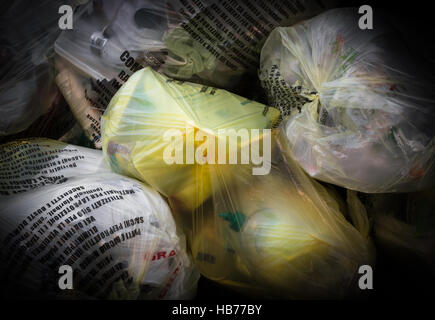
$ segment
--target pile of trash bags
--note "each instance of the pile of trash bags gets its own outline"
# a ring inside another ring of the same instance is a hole
[[[357,210],[352,213],[361,233],[346,220],[335,198],[314,181],[310,181],[288,157],[287,165],[282,158],[286,151],[276,150],[277,159],[272,159],[270,173],[255,176],[250,165],[234,165],[217,161],[220,154],[210,146],[228,143],[218,132],[223,129],[270,129],[279,116],[278,110],[239,97],[222,90],[210,93],[202,86],[189,83],[177,84],[148,68],[135,73],[113,98],[103,117],[103,150],[110,165],[115,171],[141,179],[167,196],[190,239],[192,254],[202,274],[212,279],[235,283],[250,292],[256,291],[264,297],[273,294],[277,297],[321,297],[344,296],[360,265],[372,263],[373,254],[368,235],[368,220],[365,211]],[[196,152],[206,153],[204,164],[166,163],[165,152],[173,150],[176,158],[177,148],[188,150],[191,145]],[[243,141],[233,145],[242,158],[247,152]],[[178,130],[175,140],[165,138],[169,130]],[[263,141],[272,137],[261,134],[258,139]],[[188,129],[196,143],[190,143]],[[323,220],[329,224],[319,224]],[[229,141],[229,149],[233,146]]]
[[[269,33],[275,26],[293,24],[322,11],[326,7],[331,6],[332,1],[299,1],[280,4],[276,2],[270,4],[263,1],[219,1],[215,0],[195,1],[169,0],[165,1],[133,0],[120,1],[114,0],[91,1],[76,12],[73,30],[61,34],[54,44],[56,73],[55,81],[87,136],[93,143],[95,147],[101,149],[102,144],[101,137],[100,118],[113,96],[132,74],[140,69],[148,66],[155,70],[178,80],[187,80],[211,86],[238,91],[247,91],[238,88],[250,83],[250,79],[256,74],[261,48]],[[262,25],[267,15],[269,24]]]
[[[360,30],[358,8],[335,8],[335,1],[311,1],[125,0],[71,1],[74,29],[59,31],[57,3],[32,4],[48,15],[37,30],[42,39],[17,44],[14,33],[6,33],[7,54],[12,50],[23,70],[1,69],[0,112],[9,115],[0,117],[0,218],[0,275],[3,295],[98,299],[194,299],[200,275],[234,292],[255,298],[316,299],[352,298],[361,296],[360,267],[375,267],[378,252],[389,252],[403,263],[416,257],[434,269],[435,216],[430,212],[434,187],[435,96],[430,87],[431,75],[403,43],[399,33],[385,21],[379,18],[373,30]],[[68,266],[74,270],[74,291],[59,288],[59,267]],[[18,4],[6,8],[10,16],[20,8]]]

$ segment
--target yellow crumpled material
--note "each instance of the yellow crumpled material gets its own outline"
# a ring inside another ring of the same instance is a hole
[[[164,153],[172,142],[165,139],[165,134],[170,130],[180,130],[183,138],[183,151],[186,146],[186,128],[191,129],[194,134],[200,133],[215,137],[220,129],[255,129],[271,128],[279,115],[278,110],[233,94],[227,91],[192,83],[176,81],[154,71],[149,67],[135,73],[122,87],[112,99],[102,118],[103,150],[110,165],[116,171],[134,177],[147,183],[188,211],[196,208],[211,195],[210,176],[210,165],[192,164],[167,164],[164,160]],[[195,150],[202,142],[195,141]]]
[[[181,215],[181,221],[185,232],[189,239],[193,258],[203,276],[254,297],[303,299],[310,298],[337,298],[350,297],[359,293],[358,280],[359,266],[366,265],[374,266],[374,248],[369,237],[370,224],[365,207],[361,203],[354,192],[349,190],[346,203],[332,188],[323,186],[307,176],[291,157],[286,140],[282,133],[277,133],[279,144],[274,146],[271,172],[267,175],[253,176],[248,167],[240,166],[231,177],[225,176],[226,166],[220,166],[211,173],[213,197],[189,215]]]

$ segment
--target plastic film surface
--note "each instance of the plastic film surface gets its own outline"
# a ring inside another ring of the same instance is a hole
[[[271,33],[262,50],[261,59],[260,78],[269,98],[271,105],[281,110],[292,155],[310,176],[351,189],[369,193],[414,191],[433,186],[434,176],[434,138],[435,100],[425,68],[421,61],[414,61],[411,53],[390,27],[380,20],[374,30],[360,30],[358,26],[358,15],[355,8],[331,10],[294,26],[286,28],[277,28]]]
[[[136,299],[188,299],[194,297],[199,275],[187,255],[184,236],[177,229],[169,206],[157,192],[137,181],[111,172],[104,162],[101,151],[78,147],[47,139],[17,141],[0,146],[0,204],[0,233],[2,293],[11,296],[30,297]],[[61,291],[59,285],[59,268],[65,264],[73,269],[73,291]]]
[[[218,153],[199,154],[200,148],[209,142],[217,146],[219,142],[219,130],[270,129],[279,116],[279,111],[223,90],[205,86],[171,79],[154,71],[149,67],[135,73],[123,87],[117,92],[103,116],[103,150],[112,169],[121,173],[132,176],[151,185],[167,197],[179,202],[188,209],[195,209],[211,195],[210,162],[218,163]],[[235,142],[236,152],[241,152],[241,143]],[[199,164],[196,160],[201,157],[207,163]],[[182,153],[180,159],[175,158],[179,151]],[[189,156],[184,150],[191,150]],[[233,167],[229,171],[238,169]],[[225,162],[229,162],[226,156]]]
[[[369,237],[370,226],[365,208],[360,203],[342,208],[343,201],[335,194],[308,177],[290,157],[287,149],[285,137],[278,133],[278,141],[274,143],[271,172],[267,175],[252,175],[250,166],[238,166],[237,170],[228,175],[225,166],[220,165],[214,166],[210,173],[212,189],[212,197],[190,213],[175,209],[189,239],[193,257],[202,275],[217,282],[254,297],[303,299],[312,298],[342,298],[357,295],[359,291],[357,283],[359,266],[366,264],[374,266],[374,248]],[[349,221],[345,217],[345,213],[349,215]]]
[[[267,1],[172,0],[168,1],[132,0],[121,1],[113,0],[97,0],[80,7],[74,15],[74,29],[62,33],[56,41],[55,47],[56,57],[56,82],[81,126],[96,148],[101,148],[101,138],[100,117],[114,95],[133,73],[145,67],[149,67],[170,77],[225,89],[229,89],[237,93],[255,91],[256,82],[252,80],[258,68],[261,47],[272,29],[280,25],[290,25],[312,16],[333,5],[334,1],[307,1],[297,0],[280,3]]]

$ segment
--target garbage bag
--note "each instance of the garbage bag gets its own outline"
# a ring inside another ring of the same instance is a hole
[[[53,45],[60,32],[58,21],[60,16],[58,12],[60,6],[66,4],[74,7],[76,1],[27,1],[18,0],[14,1],[3,1],[0,7],[2,14],[0,25],[0,106],[0,137],[19,133],[28,128],[40,117],[56,107],[57,96],[59,92],[54,82],[53,75],[50,65],[50,59],[53,53]]]
[[[194,297],[199,275],[187,255],[184,236],[177,231],[169,206],[157,192],[137,181],[111,172],[105,164],[101,151],[70,145],[46,139],[16,141],[0,146],[0,276],[2,280],[2,296],[66,298],[159,299],[185,299]],[[72,267],[72,290],[61,290],[60,284],[68,284],[59,270],[61,266]]]
[[[358,194],[367,209],[368,213],[373,216],[374,226],[374,235],[377,246],[396,260],[405,263],[411,263],[417,265],[422,262],[434,271],[435,269],[435,256],[434,252],[435,244],[435,217],[433,213],[435,189],[418,192],[402,194]]]
[[[290,158],[286,140],[281,132],[272,150],[272,167],[269,175],[252,175],[250,165],[237,165],[237,169],[227,175],[225,165],[215,165],[210,175],[213,196],[196,209],[189,212],[174,209],[189,240],[193,258],[202,275],[219,283],[257,298],[289,298],[296,299],[319,298],[325,299],[351,297],[361,292],[358,286],[358,268],[363,265],[374,266],[374,248],[369,237],[370,225],[364,206],[356,204],[349,207],[346,213],[349,219],[340,211],[342,200],[336,198],[335,194],[307,176],[297,164]]]
[[[210,165],[196,162],[198,150],[210,141],[216,145],[218,142],[219,130],[258,129],[272,128],[279,115],[279,111],[223,90],[192,83],[173,80],[147,67],[135,73],[121,88],[112,99],[102,118],[103,151],[110,166],[115,172],[134,177],[149,184],[161,193],[191,210],[197,207],[211,195],[209,176]],[[194,159],[189,160],[187,155],[188,143],[193,149]],[[204,156],[217,163],[217,153]],[[241,142],[237,141],[236,150],[240,150]],[[181,150],[181,157],[177,156]]]
[[[63,32],[56,41],[56,82],[88,136],[93,141],[96,148],[101,148],[101,138],[100,117],[116,92],[135,71],[148,66],[171,77],[239,92],[239,85],[248,92],[255,91],[245,89],[246,84],[251,84],[259,64],[260,49],[268,34],[275,26],[293,24],[317,13],[332,5],[333,1],[288,1],[281,3],[256,0],[247,3],[246,1],[188,0],[153,1],[149,0],[128,0],[124,1],[107,0],[103,1],[91,1],[74,14],[74,29]]]
[[[379,17],[373,30],[361,30],[358,26],[359,15],[357,9],[348,8],[330,10],[314,18],[289,28],[277,28],[271,33],[262,50],[261,57],[260,80],[268,94],[271,105],[281,110],[285,128],[293,156],[309,175],[315,178],[354,190],[370,193],[393,192],[405,192],[421,190],[434,184],[434,140],[435,100],[430,83],[424,76],[424,69],[396,36],[393,30]]]

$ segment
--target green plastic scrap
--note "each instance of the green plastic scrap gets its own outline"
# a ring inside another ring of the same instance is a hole
[[[232,213],[229,212],[225,213],[219,213],[219,216],[223,218],[225,220],[230,222],[230,228],[237,232],[239,232],[241,229],[243,225],[246,220],[246,216],[242,213],[240,212]]]

